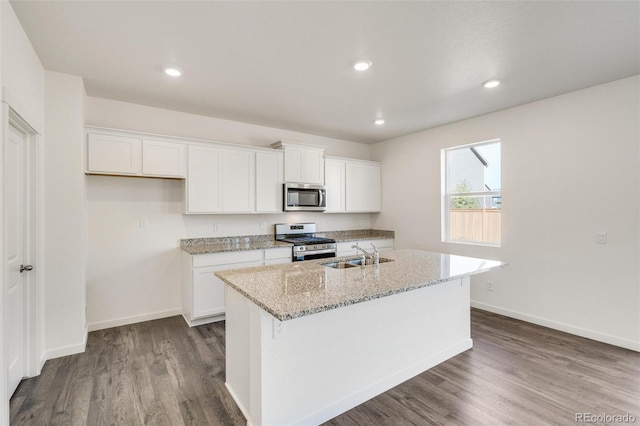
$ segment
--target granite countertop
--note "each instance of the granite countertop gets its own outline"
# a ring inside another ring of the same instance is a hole
[[[365,230],[330,231],[318,232],[317,235],[322,237],[335,239],[337,243],[340,242],[380,239],[395,239],[395,232],[386,230],[365,229]]]
[[[188,253],[193,255],[198,254],[203,254],[229,252],[266,249],[286,247],[292,247],[292,244],[278,241],[275,241],[273,235],[256,235],[252,236],[243,236],[231,237],[209,238],[181,239],[181,249]]]
[[[240,236],[208,238],[181,239],[181,249],[190,254],[203,254],[266,249],[285,247],[291,247],[293,244],[277,241],[275,241],[273,235],[248,235]],[[319,236],[334,239],[338,242],[355,241],[371,239],[394,239],[394,231],[390,231],[366,229],[367,230],[329,231],[315,233]]]
[[[393,261],[372,265],[342,269],[334,269],[321,265],[337,259],[324,259],[293,263],[214,272],[223,281],[279,320],[284,321],[333,309],[420,288],[487,271],[505,266],[504,262],[406,249],[384,252],[382,257]],[[341,260],[354,258],[354,256],[337,258]]]

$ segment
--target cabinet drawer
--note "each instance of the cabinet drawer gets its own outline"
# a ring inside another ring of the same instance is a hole
[[[263,250],[249,250],[247,251],[230,252],[220,253],[216,253],[197,255],[193,255],[193,267],[199,267],[221,265],[258,261],[262,261],[263,257]],[[231,270],[235,265],[230,265]]]
[[[265,260],[280,259],[292,259],[292,247],[287,247],[283,248],[265,249]]]

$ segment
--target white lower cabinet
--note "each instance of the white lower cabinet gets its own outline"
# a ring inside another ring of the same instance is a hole
[[[337,243],[337,257],[361,255],[362,253],[351,247],[357,243],[357,244],[368,252],[373,254],[373,243],[381,254],[385,251],[393,250],[394,246],[394,239],[376,239],[374,240],[366,240],[343,242]]]
[[[191,255],[182,251],[182,310],[183,316],[189,326],[196,326],[225,319],[225,284],[213,273],[220,270],[233,269],[292,262],[291,247],[270,249]]]

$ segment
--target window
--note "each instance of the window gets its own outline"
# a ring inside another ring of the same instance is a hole
[[[442,174],[443,194],[442,235],[443,241],[499,246],[501,241],[501,206],[502,202],[501,187],[501,150],[500,139],[442,150],[443,167]]]

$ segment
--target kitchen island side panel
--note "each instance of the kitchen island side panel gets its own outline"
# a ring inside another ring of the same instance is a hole
[[[470,318],[469,277],[464,277],[411,291],[281,322],[228,287],[227,310],[227,385],[252,425],[319,424],[340,414],[424,371],[472,347],[470,335]],[[239,315],[229,315],[231,310],[237,310]],[[248,370],[248,379],[241,374]]]

